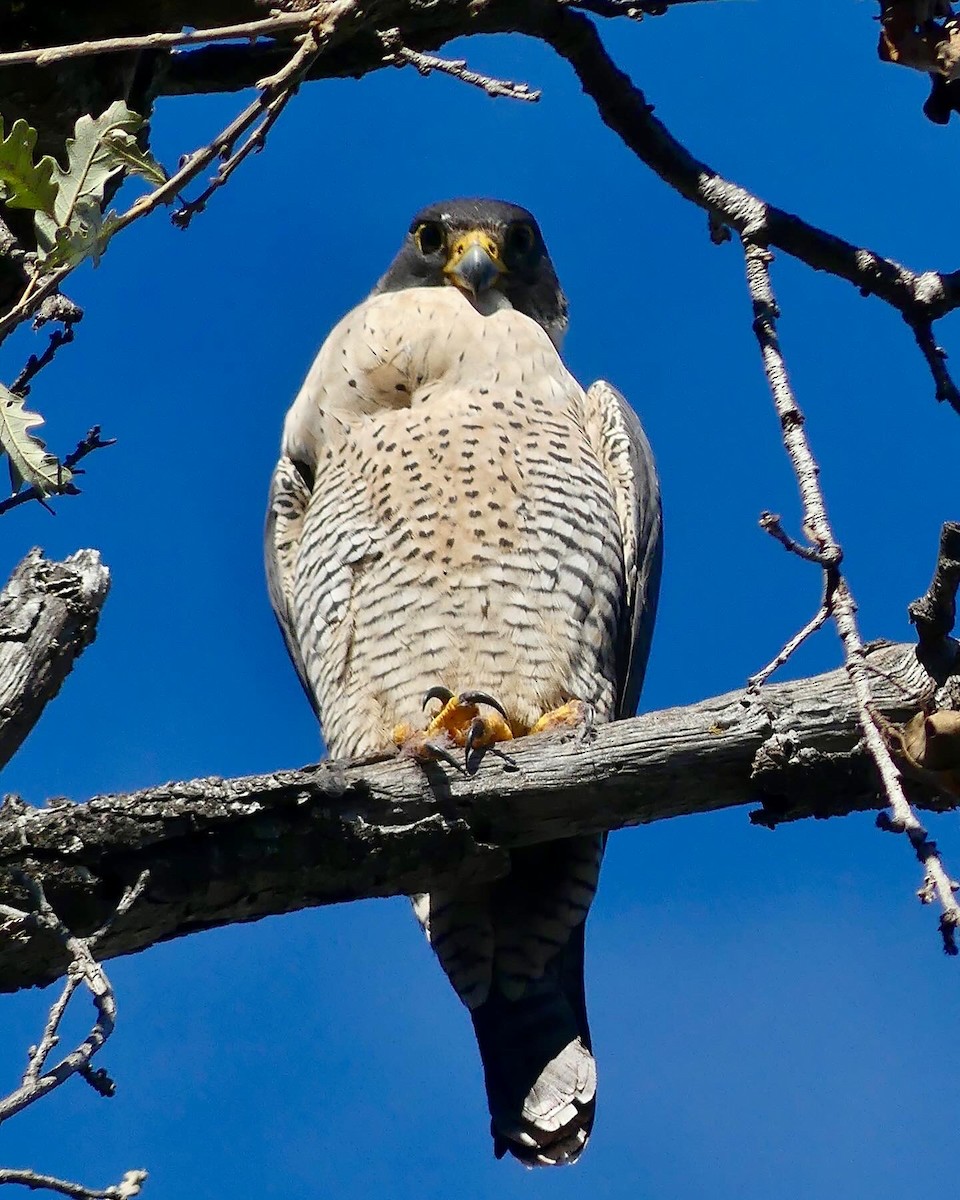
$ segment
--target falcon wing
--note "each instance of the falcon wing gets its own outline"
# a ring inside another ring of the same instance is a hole
[[[626,589],[626,615],[617,652],[618,718],[634,716],[638,704],[655,622],[662,563],[662,516],[659,483],[652,451],[638,417],[620,392],[603,380],[595,382],[586,393],[586,429],[612,487],[623,540]]]
[[[294,599],[296,575],[296,563],[311,493],[306,466],[297,464],[284,453],[276,466],[271,482],[266,520],[264,550],[269,597],[288,651],[310,703],[319,717],[318,705],[309,682],[297,635],[294,613]]]

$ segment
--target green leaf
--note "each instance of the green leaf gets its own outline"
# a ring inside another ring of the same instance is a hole
[[[24,483],[36,488],[42,497],[65,491],[72,478],[72,472],[61,464],[57,458],[46,450],[44,443],[29,431],[44,422],[39,414],[26,411],[24,399],[0,384],[0,448],[8,457],[12,491],[17,492]]]
[[[52,209],[36,214],[36,227],[40,257],[45,268],[55,259],[57,263],[74,262],[91,253],[98,257],[106,243],[110,218],[99,222],[106,186],[121,173],[132,172],[163,183],[163,171],[152,157],[138,147],[133,135],[143,124],[143,118],[127,108],[123,101],[116,101],[99,117],[81,116],[76,123],[74,138],[67,140],[67,168],[54,164],[51,178],[56,190]]]
[[[32,160],[38,133],[21,117],[14,122],[7,137],[3,138],[3,119],[0,115],[0,197],[10,208],[27,208],[52,213],[57,188],[51,177],[57,164],[51,156],[44,156],[37,164]]]
[[[165,171],[149,152],[142,149],[131,134],[122,129],[118,128],[108,132],[105,139],[117,160],[121,161],[127,173],[140,176],[156,186],[160,186],[166,182],[167,176]]]
[[[76,202],[70,225],[65,227],[58,227],[46,214],[36,213],[38,240],[42,232],[45,248],[41,264],[42,274],[63,265],[75,265],[90,256],[97,267],[110,238],[116,230],[119,218],[114,209],[104,216],[97,201],[91,197],[82,197]]]

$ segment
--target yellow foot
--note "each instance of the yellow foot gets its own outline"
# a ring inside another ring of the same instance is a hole
[[[543,715],[529,731],[531,735],[540,733],[564,730],[580,729],[587,735],[593,726],[593,709],[591,705],[579,700],[570,700],[562,706]]]
[[[439,700],[443,705],[424,730],[417,730],[407,723],[398,724],[393,731],[393,739],[403,753],[422,760],[440,758],[460,769],[460,762],[450,751],[450,747],[461,747],[464,751],[463,765],[467,773],[474,774],[479,764],[480,752],[493,749],[497,742],[511,740],[513,735],[505,710],[495,698],[478,691],[465,691],[456,696],[447,688],[438,686],[430,689],[424,699],[424,709],[433,700]],[[493,714],[485,716],[480,715],[480,704],[493,709]]]

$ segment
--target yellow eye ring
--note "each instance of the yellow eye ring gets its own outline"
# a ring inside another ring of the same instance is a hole
[[[432,256],[442,249],[445,239],[442,227],[437,222],[421,222],[414,231],[414,239],[418,249],[426,256]]]

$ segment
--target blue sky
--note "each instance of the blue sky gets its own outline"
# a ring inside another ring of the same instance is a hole
[[[667,528],[664,590],[643,708],[659,708],[739,687],[817,607],[820,577],[757,530],[758,512],[773,508],[797,529],[797,497],[758,360],[738,247],[710,245],[704,215],[676,197],[604,129],[564,64],[531,41],[498,37],[452,47],[475,67],[544,87],[539,106],[492,100],[456,82],[407,70],[305,87],[257,155],[183,235],[159,215],[119,236],[100,267],[70,281],[87,317],[32,393],[52,446],[64,452],[96,420],[119,445],[90,459],[83,497],[62,502],[54,519],[35,506],[4,517],[3,572],[35,543],[54,556],[95,544],[115,577],[98,638],[5,775],[4,786],[38,803],[207,774],[237,775],[316,760],[319,735],[276,632],[262,581],[260,523],[283,415],[326,331],[373,286],[421,204],[455,194],[497,194],[536,212],[572,306],[566,360],[584,383],[602,374],[620,386],[641,413],[661,465]],[[915,902],[919,872],[906,846],[863,816],[767,831],[752,829],[743,809],[615,834],[588,929],[587,988],[601,1078],[597,1126],[589,1151],[573,1170],[530,1174],[491,1157],[481,1076],[468,1019],[431,958],[402,899],[339,906],[204,934],[111,963],[121,1025],[101,1059],[120,1087],[108,1103],[77,1081],[1,1131],[0,1160],[104,1184],[145,1165],[151,1198],[337,1196],[337,1200],[524,1197],[898,1200],[955,1183],[958,963],[942,957],[934,913]],[[745,3],[682,6],[661,19],[603,25],[606,40],[671,128],[697,155],[770,200],[916,268],[955,268],[954,223],[941,217],[960,184],[957,125],[932,127],[920,113],[926,81],[876,60],[874,8],[863,0]],[[956,517],[957,415],[935,404],[928,374],[901,319],[851,288],[777,257],[773,278],[783,310],[781,333],[867,637],[909,638],[904,606],[928,584],[941,520]],[[154,152],[169,165],[217,131],[242,102],[237,96],[161,101],[154,123]],[[12,1087],[51,997],[34,993],[3,999],[0,1063]],[[837,665],[838,643],[824,631],[788,667],[797,676]],[[957,820],[931,821],[950,867],[960,872]],[[29,349],[23,336],[5,346],[0,377],[10,382]],[[950,317],[938,331],[960,360],[960,321]]]

